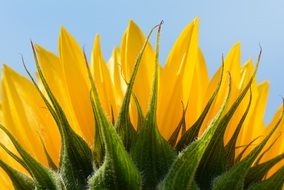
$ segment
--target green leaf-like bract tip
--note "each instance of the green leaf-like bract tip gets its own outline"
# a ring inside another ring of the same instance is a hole
[[[107,118],[103,110],[101,105],[96,87],[89,68],[87,62],[86,58],[85,58],[88,74],[91,84],[92,88],[91,93],[91,101],[94,115],[95,119],[97,137],[99,137],[99,141],[95,141],[95,143],[99,143],[99,147],[104,150],[96,153],[101,154],[100,157],[104,157],[103,162],[99,169],[92,175],[88,181],[88,185],[91,190],[102,189],[121,189],[122,186],[125,189],[133,190],[140,189],[141,185],[141,177],[140,173],[137,169],[125,148],[123,142],[112,124]]]
[[[132,145],[137,134],[131,123],[129,113],[129,107],[134,84],[137,73],[142,59],[143,55],[148,43],[150,37],[153,31],[156,27],[154,27],[149,33],[138,56],[131,75],[126,92],[124,97],[119,115],[116,124],[115,122],[115,127],[123,142],[125,147],[129,152],[131,145]]]
[[[57,167],[49,155],[41,136],[40,137],[49,167],[44,166],[29,154],[6,128],[0,125],[0,129],[6,133],[20,155],[9,150],[5,145],[0,143],[0,147],[12,158],[26,169],[27,175],[11,167],[1,159],[0,166],[7,174],[16,190],[27,190],[31,189],[40,190],[46,189],[51,190],[82,190],[87,189],[91,190],[104,189],[149,190],[153,189],[168,190],[184,189],[201,190],[211,189],[216,190],[230,189],[235,190],[247,189],[252,190],[263,190],[272,189],[281,190],[284,182],[284,170],[283,166],[270,177],[266,176],[270,169],[284,159],[284,153],[262,163],[260,161],[266,152],[274,145],[275,140],[266,150],[261,151],[282,120],[284,109],[281,117],[267,136],[245,157],[245,152],[257,138],[243,148],[241,152],[236,156],[236,143],[241,129],[249,111],[253,95],[250,90],[250,100],[228,144],[224,145],[224,134],[229,122],[249,90],[256,73],[259,64],[261,53],[260,53],[255,71],[243,90],[226,113],[231,90],[231,83],[229,79],[228,93],[217,113],[202,136],[198,138],[199,131],[219,93],[224,71],[224,60],[222,60],[222,68],[219,83],[195,123],[186,130],[186,119],[187,105],[184,109],[180,122],[168,140],[164,139],[158,128],[156,119],[159,71],[159,44],[161,23],[151,30],[139,54],[130,79],[121,108],[118,119],[110,121],[102,108],[97,89],[91,74],[85,53],[85,61],[91,86],[90,93],[90,100],[93,110],[95,122],[94,144],[91,149],[82,137],[76,134],[68,122],[64,112],[49,87],[40,68],[33,43],[32,45],[36,64],[41,82],[47,95],[42,92],[29,72],[26,68],[27,72],[55,121],[61,136],[60,163]],[[139,102],[133,91],[134,83],[143,54],[152,32],[158,26],[154,75],[148,113],[144,116]],[[137,109],[138,120],[136,127],[130,122],[129,107],[132,96]]]
[[[163,178],[166,174],[176,155],[172,147],[168,143],[161,135],[158,130],[156,119],[157,100],[158,88],[158,65],[159,45],[160,31],[162,22],[161,22],[158,29],[157,39],[156,54],[155,64],[153,85],[152,90],[152,94],[150,102],[149,110],[145,119],[144,124],[141,129],[138,133],[137,139],[131,149],[131,155],[136,164],[138,168],[142,173],[143,177],[143,189],[154,189],[157,185]]]
[[[60,133],[62,146],[61,147],[59,172],[64,182],[64,186],[69,190],[79,190],[86,187],[88,178],[93,171],[92,162],[92,154],[91,150],[85,141],[77,134],[73,130],[69,124],[65,115],[61,107],[53,94],[50,89],[46,81],[42,72],[38,61],[36,52],[33,43],[32,47],[37,68],[40,78],[43,84],[44,88],[47,93],[49,100],[43,95],[36,83],[27,69],[26,70],[44,101],[46,105],[53,117],[58,127]]]
[[[126,151],[120,138],[111,123],[107,119],[103,112],[99,102],[97,94],[94,94],[94,99],[92,99],[92,103],[95,116],[98,132],[102,138],[105,152],[103,164],[101,166],[94,174],[89,180],[89,185],[90,189],[120,189],[120,187],[125,187],[125,189],[139,189],[141,184],[141,177],[139,172],[132,161],[130,157]]]

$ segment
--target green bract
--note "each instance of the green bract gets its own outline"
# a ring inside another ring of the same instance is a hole
[[[149,190],[153,189],[166,190],[200,189],[225,190],[229,189],[240,190],[244,189],[255,190],[282,189],[284,180],[284,170],[283,166],[275,174],[268,178],[265,177],[269,169],[284,158],[284,153],[264,163],[258,163],[257,159],[268,140],[279,125],[283,117],[283,113],[274,127],[270,132],[247,156],[243,157],[243,153],[236,157],[236,141],[251,104],[251,95],[250,88],[255,76],[256,70],[247,84],[233,104],[229,106],[228,102],[231,94],[231,74],[222,72],[219,83],[208,101],[202,113],[194,124],[186,130],[185,113],[185,108],[179,124],[168,140],[161,135],[157,126],[156,116],[158,93],[158,77],[159,39],[162,22],[150,32],[138,57],[129,82],[127,88],[118,118],[114,123],[107,117],[101,105],[100,99],[86,59],[86,65],[92,86],[90,93],[95,122],[94,146],[90,147],[70,126],[64,112],[46,81],[39,64],[36,52],[34,51],[35,60],[39,76],[44,88],[46,95],[39,88],[29,72],[27,71],[37,89],[53,117],[61,134],[61,144],[60,163],[58,168],[45,149],[46,156],[50,167],[45,167],[29,154],[5,127],[0,127],[9,137],[19,153],[19,157],[1,145],[3,149],[28,171],[30,175],[26,175],[11,167],[6,163],[0,160],[0,166],[10,177],[15,189],[22,190],[36,189],[41,190],[82,190],[86,189],[95,190],[107,189],[112,190],[137,190],[141,189]],[[133,91],[133,87],[140,63],[151,33],[158,27],[155,63],[151,63],[155,69],[149,108],[146,115],[144,116],[139,103]],[[219,110],[208,126],[207,130],[199,138],[198,134],[207,114],[216,98],[220,89],[222,78],[227,74],[229,83],[227,93]],[[226,128],[246,94],[250,93],[250,100],[246,111],[240,119],[238,125],[229,142],[225,145],[223,140]],[[129,104],[132,97],[135,101],[138,114],[138,126],[133,126],[129,114]],[[258,67],[260,55],[258,61]]]

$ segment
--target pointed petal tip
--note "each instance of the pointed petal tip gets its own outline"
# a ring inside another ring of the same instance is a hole
[[[238,48],[240,49],[241,47],[241,43],[242,42],[238,41],[233,45],[233,47]]]
[[[101,39],[100,41],[100,35],[99,34],[95,34],[94,43],[94,47],[100,47],[100,43]]]
[[[68,33],[64,26],[61,26],[60,28],[58,41],[59,45],[59,50],[60,48],[60,44],[64,43],[62,42],[65,41],[64,38],[65,40],[68,35]]]
[[[141,29],[139,27],[135,22],[135,21],[131,19],[128,24],[128,26],[125,33],[128,34],[126,33],[134,32],[138,32],[136,31]]]
[[[99,34],[96,34],[93,42],[92,58],[92,62],[97,58],[102,58],[104,60],[102,51],[101,50],[101,45],[100,38]]]
[[[100,42],[100,36],[97,32],[95,35],[95,40],[99,40]]]
[[[242,69],[250,71],[252,71],[256,68],[255,67],[253,63],[253,60],[250,56],[250,58],[246,60],[242,67]]]
[[[2,69],[3,76],[6,76],[13,71],[12,68],[5,64],[3,64]]]
[[[7,67],[10,67],[6,64],[3,64],[2,66],[3,70],[7,69]]]
[[[263,93],[268,94],[269,94],[269,91],[270,85],[269,81],[266,80],[261,82],[258,84],[258,90],[261,94],[265,94]]]
[[[120,51],[121,50],[117,47],[114,47],[112,50],[112,55],[118,55]]]
[[[59,39],[63,39],[68,37],[72,35],[68,32],[68,30],[63,26],[61,26],[60,29],[59,35]]]
[[[17,77],[18,76],[22,76],[14,70],[13,69],[13,68],[5,64],[3,64],[2,73],[2,79],[9,78]]]
[[[198,25],[200,21],[200,17],[198,16],[196,16],[193,21],[196,25]]]
[[[195,17],[193,21],[191,21],[187,24],[183,30],[183,31],[187,31],[192,30],[189,28],[193,27],[196,31],[197,29],[198,31],[200,18],[198,17],[199,16]]]
[[[249,59],[247,61],[248,64],[253,64],[253,60],[250,56]]]
[[[41,52],[45,49],[43,47],[38,44],[33,44],[34,48],[37,53]]]
[[[270,81],[266,80],[265,80],[261,82],[260,81],[259,86],[261,86],[265,88],[269,88],[270,84]]]
[[[61,26],[60,29],[60,33],[66,33],[67,31],[67,29],[63,26]]]
[[[133,19],[130,19],[129,23],[128,24],[129,27],[137,26],[137,25]]]

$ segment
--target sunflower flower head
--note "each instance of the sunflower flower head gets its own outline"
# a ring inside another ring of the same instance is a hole
[[[90,65],[84,52],[72,36],[62,27],[59,37],[59,54],[55,55],[37,44],[31,43],[37,70],[36,80],[25,66],[29,79],[19,74],[4,64],[1,85],[0,137],[0,189],[40,190],[129,189],[157,189],[164,190],[187,189],[237,190],[246,189],[255,190],[282,189],[284,181],[284,142],[281,134],[284,124],[282,119],[284,110],[281,105],[268,127],[263,121],[268,93],[268,82],[257,83],[256,74],[261,58],[261,50],[255,67],[251,58],[241,66],[240,43],[235,44],[226,57],[222,58],[222,64],[211,79],[208,74],[204,58],[198,44],[198,31],[199,19],[195,18],[182,32],[174,44],[164,65],[159,64],[159,45],[162,22],[156,26],[145,36],[134,22],[130,22],[122,38],[119,48],[115,48],[110,59],[106,62],[100,48],[100,36],[96,36],[91,54]],[[153,32],[157,34],[155,47],[150,46],[149,39]]]

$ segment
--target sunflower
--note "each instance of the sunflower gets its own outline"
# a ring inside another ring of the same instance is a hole
[[[161,23],[152,29],[147,37],[134,22],[130,21],[118,48],[114,48],[110,59],[106,63],[100,47],[100,37],[96,34],[89,64],[84,52],[78,43],[63,27],[59,35],[58,56],[37,44],[31,43],[37,68],[36,80],[26,68],[29,77],[22,76],[7,65],[3,66],[1,83],[0,146],[0,189],[51,189],[65,189],[69,190],[92,189],[259,189],[281,189],[284,181],[284,143],[281,133],[283,129],[283,106],[279,107],[268,127],[264,122],[264,117],[269,85],[267,81],[257,83],[256,74],[261,55],[260,51],[256,66],[251,58],[241,65],[240,43],[235,43],[225,58],[220,59],[221,65],[211,79],[208,73],[203,55],[198,43],[198,32],[199,18],[186,26],[174,44],[165,63],[159,65],[159,46]],[[149,37],[157,30],[156,45],[154,49],[149,42]]]

